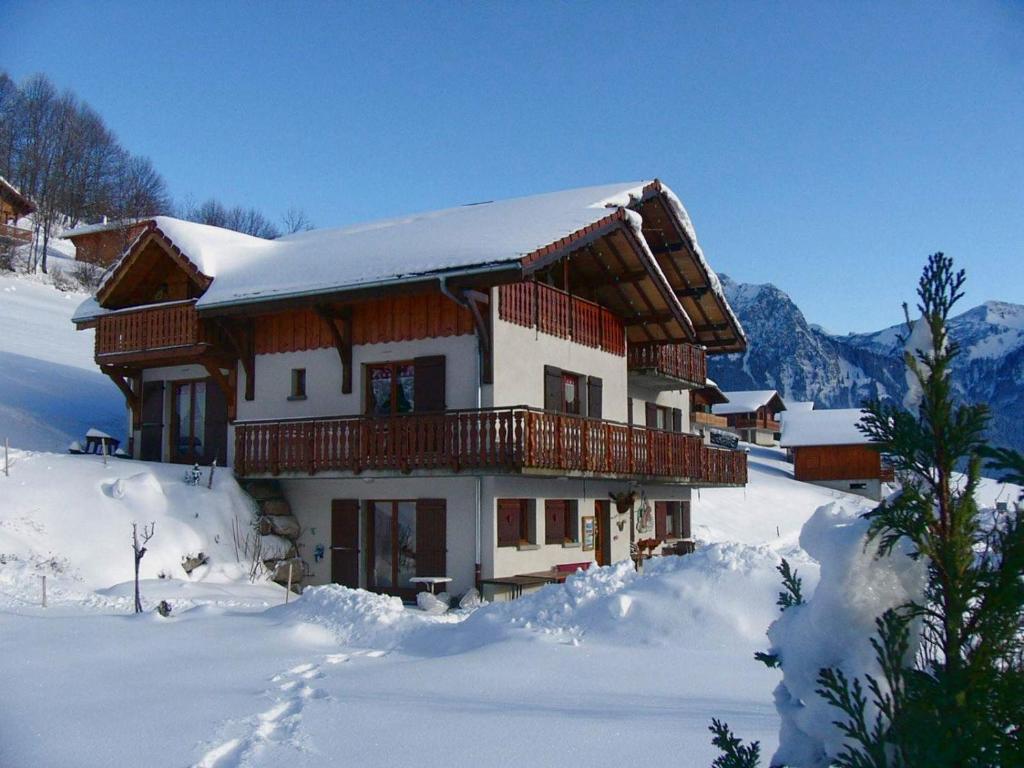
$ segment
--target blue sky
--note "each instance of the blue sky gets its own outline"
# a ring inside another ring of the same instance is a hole
[[[712,266],[744,282],[773,282],[791,294],[810,320],[837,332],[873,330],[898,321],[928,252],[943,249],[969,270],[969,292],[962,309],[990,298],[1024,303],[1024,5],[1019,3],[514,3],[31,3],[5,3],[0,34],[0,67],[17,80],[40,71],[96,108],[129,149],[152,158],[176,199],[216,197],[277,216],[290,206],[302,206],[318,226],[335,226],[407,212],[591,184],[659,177],[683,197]]]

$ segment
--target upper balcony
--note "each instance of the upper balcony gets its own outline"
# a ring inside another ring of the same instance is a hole
[[[499,316],[502,320],[527,327],[536,327],[540,332],[563,338],[621,356],[625,354],[625,328],[622,320],[605,307],[553,287],[534,281],[529,281],[499,286]]]
[[[628,351],[627,362],[629,372],[640,385],[657,390],[672,390],[704,387],[707,379],[707,365],[705,349],[689,344],[656,344],[648,343],[638,344],[630,343]]]
[[[781,423],[771,416],[767,415],[763,416],[738,414],[727,418],[732,428],[737,429],[757,429],[777,432],[781,432]]]
[[[236,423],[234,469],[238,476],[293,474],[312,475],[322,472],[362,473],[431,472],[515,473],[538,476],[556,475],[629,479],[648,479],[700,486],[744,485],[747,477],[746,454],[705,445],[699,436],[632,426],[614,422],[517,407],[378,417],[361,416]]]
[[[95,338],[95,357],[97,362],[104,364],[143,361],[175,361],[198,357],[213,347],[217,340],[205,324],[199,319],[195,306],[195,299],[114,311],[98,317]]]
[[[31,244],[33,234],[31,230],[25,229],[6,223],[0,223],[0,243],[19,245]]]

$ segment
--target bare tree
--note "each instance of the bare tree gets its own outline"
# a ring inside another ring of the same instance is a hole
[[[229,208],[213,197],[200,204],[186,203],[180,213],[182,218],[199,223],[220,227],[267,239],[273,239],[280,236],[280,232],[271,221],[255,208],[244,208],[240,206]]]
[[[141,543],[139,533],[136,522],[132,522],[132,542],[134,557],[134,587],[135,607],[134,612],[138,614],[143,612],[140,589],[139,580],[140,563],[147,551],[146,545],[153,536],[155,529],[155,522],[151,522],[148,526],[143,527],[141,535]]]
[[[282,221],[284,228],[284,234],[291,234],[299,232],[312,230],[314,226],[312,222],[301,208],[291,207],[282,215]]]

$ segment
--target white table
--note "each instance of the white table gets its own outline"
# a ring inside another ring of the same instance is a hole
[[[410,583],[422,584],[427,586],[431,594],[435,594],[435,589],[438,584],[444,584],[449,583],[453,580],[451,577],[441,576],[419,576],[410,578]]]

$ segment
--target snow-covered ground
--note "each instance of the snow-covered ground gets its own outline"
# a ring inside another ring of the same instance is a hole
[[[819,565],[800,547],[799,530],[821,505],[853,514],[871,507],[866,500],[794,481],[780,450],[751,448],[749,485],[743,489],[703,489],[694,503],[694,524],[702,545],[694,555],[655,559],[639,575],[625,562],[591,571],[517,600],[433,617],[390,598],[333,586],[313,588],[284,605],[285,590],[265,582],[252,585],[235,534],[251,520],[251,506],[227,472],[216,474],[212,488],[185,485],[181,467],[26,450],[14,451],[9,478],[0,474],[0,672],[6,703],[0,710],[0,766],[319,766],[325,764],[449,766],[647,765],[708,766],[715,755],[707,729],[712,716],[724,719],[744,738],[761,740],[766,756],[774,752],[779,724],[771,695],[781,676],[753,661],[753,652],[769,647],[765,631],[775,618],[780,554],[794,563],[809,593],[818,581]],[[47,371],[57,358],[86,377],[90,369],[91,335],[55,336],[50,348],[24,336],[56,330],[75,302],[27,279],[0,277],[0,313],[25,323],[1,342],[3,354],[18,354]],[[10,412],[41,424],[59,420],[64,407],[51,389],[17,402],[5,385],[0,391],[0,424],[10,425]],[[130,524],[157,524],[142,564],[144,615],[132,615]],[[61,440],[105,424],[99,414],[107,396],[83,395],[59,435]],[[187,577],[180,560],[202,550],[211,561]],[[986,483],[981,501],[991,505],[1001,490]],[[120,419],[121,399],[111,384],[110,411]],[[174,607],[167,619],[152,610],[161,599]],[[48,607],[40,606],[43,574],[47,577]],[[24,375],[0,372],[27,387]]]

